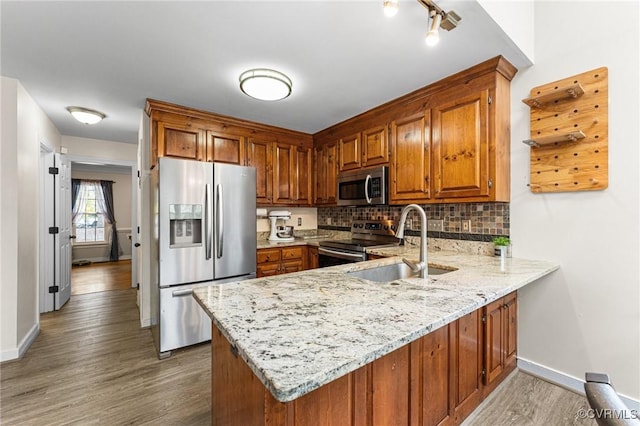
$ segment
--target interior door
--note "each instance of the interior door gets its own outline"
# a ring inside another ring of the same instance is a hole
[[[58,174],[55,180],[55,199],[54,203],[55,225],[58,229],[56,244],[55,260],[56,266],[56,282],[55,284],[58,288],[58,292],[54,294],[54,301],[55,310],[59,310],[70,298],[71,290],[71,267],[72,247],[71,243],[72,233],[71,221],[72,217],[71,192],[71,166],[70,161],[63,155],[55,154],[55,163],[58,170]]]

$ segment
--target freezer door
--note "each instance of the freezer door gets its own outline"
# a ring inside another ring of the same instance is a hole
[[[246,275],[256,272],[256,177],[255,168],[218,163],[214,163],[214,232],[213,245],[214,273],[215,279]]]
[[[211,163],[167,158],[159,158],[159,175],[157,215],[159,234],[159,286],[164,287],[172,285],[212,280],[214,266],[212,252],[213,224],[212,198],[213,178],[213,167]]]
[[[193,286],[176,286],[174,287],[160,289],[160,336],[159,355],[162,359],[162,353],[183,347],[206,341],[211,339],[211,320],[200,306],[193,296]]]

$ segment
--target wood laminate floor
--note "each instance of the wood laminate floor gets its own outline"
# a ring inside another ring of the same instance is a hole
[[[210,425],[210,345],[204,344],[177,351],[169,358],[162,361],[157,359],[150,331],[140,328],[135,290],[129,289],[74,296],[60,311],[42,315],[39,335],[23,359],[0,364],[0,424],[5,425],[169,425]],[[576,420],[577,411],[588,406],[585,398],[516,370],[465,422],[465,426],[531,425],[535,426],[594,425],[593,420]]]
[[[121,260],[116,262],[103,262],[80,266],[73,266],[71,272],[71,295],[75,295],[114,290],[123,290],[130,289],[132,284],[131,275],[131,260]]]
[[[589,407],[588,402],[585,397],[522,372],[516,370],[463,422],[461,426],[552,426],[581,425],[598,426],[594,419],[583,418]]]
[[[170,358],[161,361],[157,359],[150,331],[140,328],[135,289],[129,289],[74,296],[60,311],[41,315],[40,334],[22,360],[0,364],[0,425],[92,425],[96,424],[119,425],[210,425],[210,345],[204,344],[174,352]]]

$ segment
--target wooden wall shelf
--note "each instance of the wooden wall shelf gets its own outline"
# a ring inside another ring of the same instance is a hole
[[[524,140],[523,143],[532,147],[537,147],[544,146],[552,144],[557,144],[567,142],[575,142],[580,139],[585,139],[585,134],[581,131],[576,132],[557,135],[553,135],[532,139]]]
[[[530,154],[530,190],[535,193],[585,191],[606,189],[608,185],[608,71],[606,66],[533,88],[528,98],[522,100],[531,107],[530,116],[530,138],[522,142],[531,147]]]
[[[573,84],[568,87],[561,87],[555,86],[554,91],[550,93],[542,94],[538,91],[536,95],[523,100],[524,103],[533,108],[544,108],[548,105],[553,104],[566,99],[574,99],[584,94],[584,88],[579,84]]]

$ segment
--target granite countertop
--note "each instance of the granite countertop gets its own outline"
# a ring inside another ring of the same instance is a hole
[[[401,262],[400,256],[227,284],[219,284],[194,290],[194,296],[267,389],[281,402],[291,401],[389,353],[559,268],[557,263],[512,258],[501,262],[500,258],[441,251],[429,253],[429,265],[456,270],[447,274],[434,276],[427,279],[412,278],[386,283],[377,283],[350,276],[345,272]],[[403,247],[375,250],[375,254],[388,255],[399,254],[414,259],[418,257],[418,249]]]

